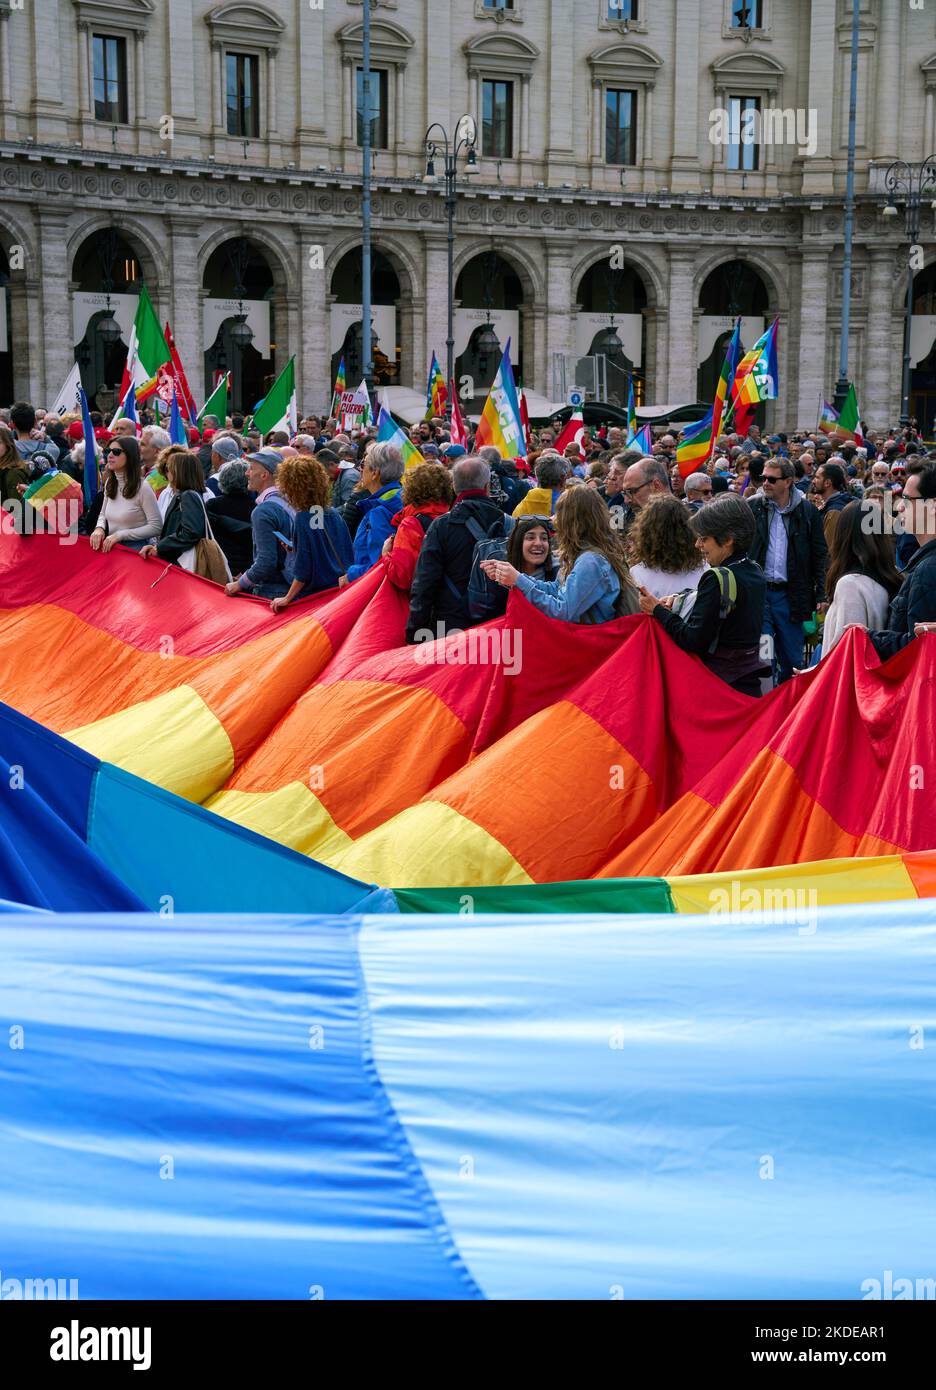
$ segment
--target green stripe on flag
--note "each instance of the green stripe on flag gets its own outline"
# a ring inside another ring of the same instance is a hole
[[[652,913],[676,913],[668,882],[661,878],[634,878],[560,882],[528,885],[440,888],[396,889],[394,894],[401,913],[433,913],[463,915],[467,913],[568,914],[608,913],[621,914]]]

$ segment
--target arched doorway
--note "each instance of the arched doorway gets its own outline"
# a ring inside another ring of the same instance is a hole
[[[143,278],[137,250],[125,235],[111,225],[89,235],[79,246],[73,261],[72,282],[75,343],[74,350],[84,389],[92,409],[108,413],[117,406],[139,289]]]
[[[647,291],[642,277],[631,265],[612,266],[609,259],[602,259],[589,268],[580,281],[577,293],[576,350],[580,357],[603,355],[606,360],[606,400],[626,408],[629,382],[633,378],[636,403],[640,406],[645,401],[646,325]]]
[[[466,263],[457,277],[454,292],[454,370],[456,384],[466,406],[474,412],[479,398],[483,409],[483,401],[494,379],[507,339],[511,340],[511,360],[517,382],[523,382],[523,285],[512,265],[492,249],[474,257]],[[461,393],[463,377],[472,379],[468,394]]]
[[[213,251],[206,264],[203,280],[205,299],[203,308],[206,350],[204,354],[205,396],[210,394],[221,374],[231,372],[230,409],[250,413],[269,390],[275,375],[274,354],[277,328],[274,311],[274,275],[264,247],[247,237],[236,237],[223,242]]]
[[[330,325],[331,379],[334,383],[343,357],[348,388],[356,387],[364,376],[362,300],[363,295],[362,252],[359,246],[348,251],[339,261],[332,275]],[[387,256],[376,247],[371,248],[371,316],[373,379],[378,386],[397,385],[400,379],[402,353],[399,346],[398,307],[402,289],[397,273]]]
[[[765,330],[769,303],[768,289],[758,271],[744,260],[732,260],[716,267],[707,277],[702,286],[699,301],[699,328],[697,386],[697,399],[701,402],[713,402],[735,321],[740,316],[742,320],[742,343],[745,349],[750,349]],[[754,423],[763,424],[764,405],[754,411]]]
[[[936,428],[936,262],[914,276],[912,321],[911,319],[909,414],[916,419],[924,438],[933,439]]]

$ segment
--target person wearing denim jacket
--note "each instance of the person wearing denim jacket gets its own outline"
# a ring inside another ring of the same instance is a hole
[[[556,543],[560,564],[559,578],[552,580],[539,580],[520,573],[508,562],[495,560],[481,562],[489,578],[510,587],[516,587],[527,600],[547,616],[567,622],[589,624],[603,623],[639,611],[639,599],[636,587],[630,577],[620,542],[612,527],[607,507],[595,491],[584,487],[575,487],[561,495],[556,508]]]
[[[248,570],[224,587],[230,596],[243,592],[272,599],[284,595],[290,587],[284,570],[289,545],[292,540],[294,511],[276,489],[276,471],[283,458],[274,449],[266,448],[246,456],[248,486],[258,497],[251,517],[253,560]],[[284,536],[286,544],[278,537]]]

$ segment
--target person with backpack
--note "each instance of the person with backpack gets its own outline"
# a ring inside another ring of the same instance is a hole
[[[514,460],[503,458],[496,446],[486,445],[478,450],[479,456],[488,463],[491,470],[490,497],[506,515],[511,515],[528,490],[527,486],[521,479]]]
[[[757,697],[762,693],[761,680],[771,675],[760,646],[766,594],[765,572],[747,554],[755,539],[755,519],[748,503],[733,494],[724,494],[692,516],[689,522],[700,554],[710,567],[700,577],[691,606],[684,603],[681,613],[674,610],[674,595],[661,600],[642,587],[640,591],[640,609],[660,622],[670,637],[683,651],[700,656],[705,665],[735,690]]]
[[[391,520],[396,531],[385,541],[382,553],[388,579],[400,590],[410,593],[418,557],[425,537],[432,523],[450,510],[455,494],[449,469],[440,463],[428,463],[408,469],[403,478],[401,496],[403,507]]]
[[[520,518],[514,523],[507,536],[493,534],[491,538],[476,545],[468,592],[469,611],[473,622],[479,623],[502,616],[506,610],[509,591],[502,585],[489,578],[484,569],[485,560],[504,560],[522,574],[536,580],[552,581],[557,577],[558,569],[552,550],[555,529],[552,520],[543,517],[529,516]],[[496,526],[490,530],[497,532]]]
[[[638,591],[631,578],[620,537],[614,532],[607,506],[594,490],[579,485],[563,493],[556,506],[555,522],[559,573],[554,580],[535,579],[507,561],[487,560],[483,567],[489,578],[508,588],[515,587],[535,607],[548,616],[572,623],[591,624],[601,623],[638,612]]]
[[[495,523],[503,525],[504,514],[489,497],[491,466],[477,455],[468,455],[452,466],[451,477],[456,496],[452,509],[434,520],[426,535],[417,560],[411,589],[410,610],[406,628],[406,643],[433,639],[452,631],[462,631],[474,624],[469,612],[467,593],[476,542],[488,539],[488,532]]]

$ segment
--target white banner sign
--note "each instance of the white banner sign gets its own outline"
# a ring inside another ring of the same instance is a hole
[[[913,315],[911,322],[910,353],[911,366],[916,367],[928,356],[936,340],[936,316],[920,315]]]
[[[491,321],[503,351],[509,337],[511,341],[511,361],[515,372],[520,353],[520,316],[517,310],[492,310],[489,318],[487,309],[456,308],[453,315],[454,353],[455,360],[464,355],[468,349],[473,335],[477,337],[486,322]],[[444,373],[445,369],[444,325],[439,325],[440,344],[428,344],[427,355],[431,359],[431,352],[434,347]]]
[[[642,339],[643,317],[639,314],[615,314],[613,325],[622,343],[624,354],[638,370],[642,365]],[[576,316],[576,350],[580,357],[593,355],[593,344],[598,335],[611,325],[611,315],[606,312],[601,313],[580,311]]]
[[[255,334],[251,346],[264,358],[271,357],[270,340],[270,303],[266,300],[246,300],[241,303],[238,299],[208,298],[203,303],[203,350],[208,351],[214,343],[221,325],[226,320],[244,312],[247,324]]]
[[[396,364],[396,306],[371,304],[371,317],[373,328],[372,350],[375,345],[389,360],[392,364]],[[356,323],[362,323],[362,306],[358,304],[333,303],[330,307],[330,354],[334,354],[342,348],[349,329]]]
[[[78,345],[85,337],[90,319],[107,308],[108,298],[104,293],[74,292],[72,297],[73,319],[73,344]],[[130,334],[136,314],[138,295],[110,294],[110,305],[113,315],[121,330],[124,343],[129,344]]]
[[[730,316],[710,316],[702,315],[699,320],[699,334],[697,363],[700,365],[709,359],[719,337],[733,330],[735,320]],[[766,330],[766,321],[761,317],[741,317],[741,333],[742,347],[744,351],[750,350]]]

